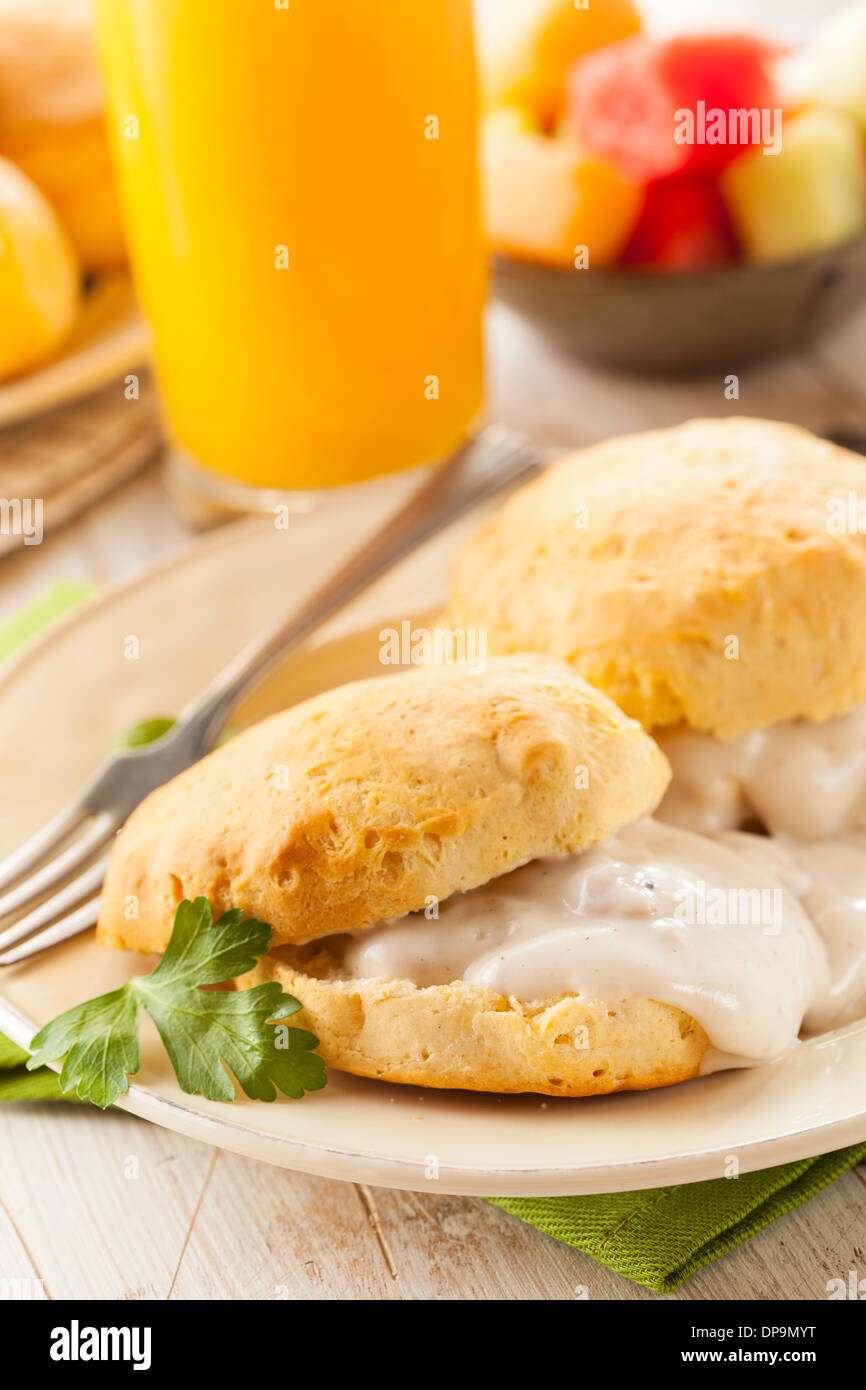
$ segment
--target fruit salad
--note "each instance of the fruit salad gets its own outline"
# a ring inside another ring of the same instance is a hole
[[[854,240],[866,229],[866,0],[857,0],[826,20],[806,46],[795,53],[759,34],[730,32],[658,37],[646,31],[633,0],[543,0],[523,7],[521,23],[511,26],[488,57],[482,142],[487,231],[494,249],[517,258],[579,269],[624,266],[679,271],[788,260]]]

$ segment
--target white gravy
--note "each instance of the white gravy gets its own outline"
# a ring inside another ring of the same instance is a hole
[[[806,1021],[810,1031],[824,1031],[866,1015],[866,704],[849,713],[817,725],[804,721],[786,722],[727,743],[693,730],[677,730],[658,738],[675,773],[672,784],[657,813],[661,820],[719,837],[747,856],[753,843],[764,859],[771,848],[776,855],[777,872],[798,897],[824,943],[832,982],[825,997],[814,1000]],[[751,817],[762,822],[770,837],[728,833]]]
[[[657,738],[673,769],[673,782],[658,811],[659,818],[702,834],[738,828],[750,813],[758,818],[770,834],[786,836],[801,842],[834,839],[853,830],[866,830],[866,705],[819,725],[800,720],[782,723],[725,743],[708,734],[682,728]]]
[[[615,1004],[625,998],[648,998],[680,1007],[702,1024],[717,1051],[755,1061],[777,1057],[793,1046],[812,1000],[828,990],[826,953],[796,895],[780,880],[774,850],[762,860],[759,847],[744,857],[729,846],[653,820],[644,819],[579,857],[536,860],[475,890],[449,898],[440,905],[438,920],[415,914],[354,934],[347,944],[341,968],[351,978],[407,979],[422,987],[462,980],[523,1001],[541,1001],[571,994]]]
[[[675,776],[655,820],[641,820],[580,857],[538,860],[440,905],[438,919],[413,914],[346,937],[343,970],[349,977],[406,979],[421,987],[462,980],[519,1000],[538,1002],[571,994],[614,1004],[626,997],[648,998],[680,1007],[704,1026],[713,1047],[712,1067],[760,1061],[783,1055],[801,1032],[822,1032],[866,1014],[866,706],[820,725],[799,721],[781,724],[726,744],[694,730],[677,730],[659,738]],[[749,819],[762,822],[767,836],[741,831]]]
[[[824,992],[815,992],[805,1020],[808,1032],[824,1032],[866,1015],[866,832],[831,841],[804,844],[740,832],[727,832],[717,838],[746,858],[758,847],[763,856],[775,852],[778,875],[797,896],[825,947],[829,970],[829,986]]]

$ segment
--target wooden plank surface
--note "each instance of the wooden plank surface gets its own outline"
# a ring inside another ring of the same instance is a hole
[[[103,1115],[70,1105],[42,1104],[0,1108],[0,1281],[36,1281],[49,1298],[144,1299],[548,1299],[651,1299],[657,1297],[480,1200],[371,1190],[290,1173],[204,1146],[119,1113]],[[628,378],[575,364],[548,350],[532,329],[498,306],[490,314],[491,412],[548,442],[569,445],[704,414],[748,413],[795,420],[822,432],[846,428],[866,431],[866,315],[859,316],[809,357],[742,372],[738,402],[724,398],[724,373],[691,381]],[[850,1173],[818,1197],[687,1282],[672,1298],[812,1299],[826,1297],[828,1279],[866,1274],[866,1173]],[[168,511],[157,468],[152,467],[42,544],[20,551],[0,564],[0,615],[13,611],[56,579],[90,579],[100,583],[126,576],[185,541],[189,530]]]
[[[118,1113],[100,1116],[65,1105],[7,1106],[0,1114],[0,1272],[13,1294],[20,1281],[49,1298],[283,1300],[652,1300],[658,1297],[505,1213],[476,1199],[371,1189],[295,1174],[203,1145]],[[866,1273],[866,1175],[850,1172],[813,1200],[693,1277],[669,1298],[692,1300],[744,1298],[802,1301],[826,1297],[828,1280]]]

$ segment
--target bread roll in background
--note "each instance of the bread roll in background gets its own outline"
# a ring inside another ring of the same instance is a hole
[[[788,423],[737,417],[691,421],[677,427],[611,439],[570,454],[515,494],[467,540],[454,566],[445,627],[486,630],[492,654],[535,651],[560,657],[650,730],[683,723],[726,740],[793,718],[819,721],[848,712],[866,700],[866,628],[862,619],[866,586],[866,539],[856,526],[834,523],[835,511],[866,492],[866,463],[862,457]]]
[[[93,12],[90,0],[0,0],[0,154],[19,166],[48,197],[63,222],[85,271],[121,266],[126,258],[120,213],[110,161],[103,96],[93,37]]]
[[[68,237],[56,213],[41,191],[18,167],[0,156],[0,351],[0,382],[35,368],[51,358],[72,329],[79,312],[81,293],[80,269]]]

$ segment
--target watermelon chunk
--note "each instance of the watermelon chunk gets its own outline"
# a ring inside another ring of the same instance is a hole
[[[746,146],[769,140],[781,101],[771,71],[781,50],[754,36],[733,33],[654,40],[638,34],[582,58],[569,71],[566,121],[583,146],[617,166],[625,176],[642,183],[677,174],[717,174]]]
[[[670,270],[686,270],[706,268],[728,264],[737,257],[737,245],[725,204],[715,184],[710,180],[701,177],[682,176],[654,183],[647,191],[637,224],[621,258],[623,264],[652,266]]]

